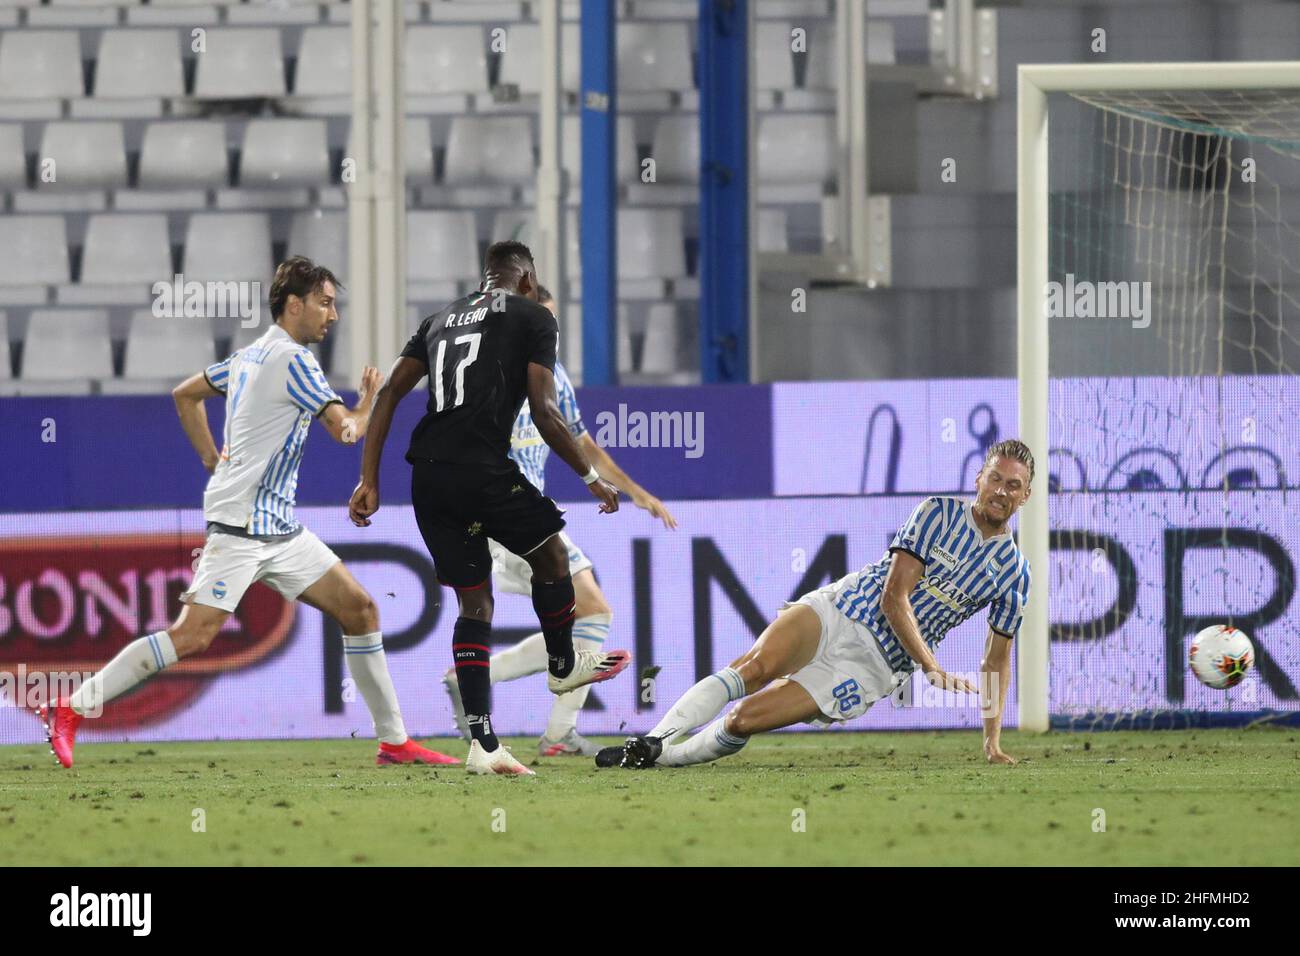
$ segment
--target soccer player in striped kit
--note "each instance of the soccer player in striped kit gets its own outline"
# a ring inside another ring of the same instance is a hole
[[[687,691],[648,735],[629,737],[623,746],[601,749],[596,764],[634,769],[704,763],[738,752],[752,735],[804,722],[846,721],[862,715],[875,701],[887,696],[918,666],[933,686],[958,692],[979,693],[968,681],[943,671],[932,652],[948,631],[989,606],[989,628],[981,670],[988,681],[983,711],[985,757],[990,763],[1009,764],[1016,762],[1000,748],[1001,716],[1010,675],[1011,644],[1018,632],[1030,589],[1030,568],[1011,535],[1009,519],[1030,495],[1035,463],[1028,447],[1016,439],[992,444],[976,480],[977,498],[931,497],[920,502],[881,560],[788,604],[747,653]],[[730,701],[740,702],[723,717],[717,716]],[[711,720],[703,730],[685,740],[684,735]]]
[[[676,520],[662,502],[631,479],[593,439],[583,423],[572,383],[558,360],[554,369],[558,408],[569,430],[603,478],[630,497],[634,505],[649,512],[671,529],[676,528]],[[598,651],[608,635],[613,615],[592,570],[593,564],[563,530],[559,536],[566,550],[575,593],[574,646]],[[577,717],[591,689],[588,685],[555,697],[547,727],[537,746],[540,756],[594,756],[600,748],[576,733]],[[516,417],[511,438],[510,455],[530,483],[544,491],[544,470],[551,450],[539,433],[526,400]],[[493,684],[511,681],[547,670],[547,653],[543,634],[539,631],[513,646],[490,656],[490,679]],[[531,596],[531,570],[526,561],[489,539],[496,589]],[[454,666],[444,674],[444,685],[451,700],[458,729],[468,742],[470,734]],[[538,287],[538,302],[555,314],[556,304],[546,287]]]
[[[375,603],[333,551],[293,516],[298,472],[312,420],[318,420],[335,440],[348,445],[363,438],[383,376],[373,367],[363,369],[357,407],[349,410],[330,386],[307,344],[322,341],[337,320],[335,277],[329,269],[294,256],[278,266],[269,293],[272,327],[252,344],[187,379],[172,391],[182,426],[210,477],[204,494],[207,540],[178,618],[168,629],[140,638],[125,647],[71,697],[41,710],[55,755],[64,767],[72,766],[76,732],[86,715],[184,658],[206,651],[251,584],[261,581],[289,600],[301,600],[340,623],[348,669],[370,710],[379,744],[376,764],[460,764],[459,760],[419,746],[407,735],[387,666]],[[207,422],[204,400],[224,397],[226,408],[223,447],[219,454]]]

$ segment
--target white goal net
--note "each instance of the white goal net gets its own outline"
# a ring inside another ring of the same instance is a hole
[[[1189,726],[1295,719],[1300,701],[1300,607],[1295,598],[1300,535],[1300,218],[1300,90],[1115,90],[1048,95],[1048,329],[1051,565],[1049,709],[1054,725]],[[1255,642],[1256,668],[1241,685],[1224,692],[1198,685],[1186,665],[1188,645],[1196,631],[1220,621],[1243,628]]]

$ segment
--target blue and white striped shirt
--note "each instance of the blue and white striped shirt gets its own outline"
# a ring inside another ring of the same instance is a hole
[[[989,605],[989,628],[1011,639],[1017,636],[1030,590],[1030,568],[1008,530],[984,540],[971,512],[972,503],[951,497],[930,497],[921,502],[897,534],[883,559],[837,581],[835,604],[847,617],[866,626],[876,638],[892,670],[900,672],[912,671],[915,665],[898,640],[882,610],[884,587],[894,551],[904,551],[924,564],[923,576],[909,597],[923,638],[932,649],[947,633]]]
[[[515,421],[512,432],[510,456],[519,466],[525,477],[540,491],[544,491],[544,469],[551,450],[539,433],[531,416],[529,402],[525,400]],[[574,388],[563,366],[557,360],[554,370],[558,406],[573,438],[580,438],[587,430],[582,420]]]
[[[223,450],[205,491],[204,512],[206,521],[238,528],[251,535],[288,535],[301,528],[294,515],[298,471],[311,421],[331,403],[342,401],[327,382],[313,354],[295,341],[276,324],[256,342],[204,370],[211,387],[227,395]]]

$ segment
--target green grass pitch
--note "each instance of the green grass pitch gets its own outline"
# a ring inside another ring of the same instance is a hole
[[[1300,865],[1300,748],[1294,728],[1239,730],[1004,735],[1004,749],[1023,759],[1017,767],[990,767],[981,759],[977,732],[773,735],[755,739],[738,757],[687,770],[597,771],[589,759],[529,759],[537,778],[471,778],[460,768],[374,767],[372,741],[355,740],[83,745],[73,771],[58,769],[45,747],[0,747],[0,865],[324,865],[375,864],[542,865],[838,864],[931,865]],[[464,744],[443,740],[432,745],[463,757]],[[510,740],[517,754],[533,754],[534,740]]]

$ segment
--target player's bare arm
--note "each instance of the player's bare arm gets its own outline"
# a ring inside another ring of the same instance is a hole
[[[556,400],[556,389],[552,370],[543,365],[529,362],[527,389],[531,415],[541,437],[580,477],[591,473],[592,466],[587,456],[569,431]],[[617,488],[599,476],[586,485],[599,502],[602,514],[618,511]]]
[[[893,555],[886,581],[881,607],[894,632],[908,654],[934,686],[947,690],[976,693],[977,689],[964,679],[945,673],[921,636],[919,626],[909,597],[924,575],[924,565],[916,557],[898,550]]]
[[[358,389],[358,400],[355,408],[348,409],[336,401],[326,406],[319,415],[319,419],[333,439],[343,444],[353,444],[361,440],[366,434],[372,413],[376,394],[383,382],[383,375],[375,367],[367,366],[363,369]]]
[[[1000,749],[1000,735],[1002,719],[1010,677],[1012,639],[990,628],[981,662],[981,708],[983,720],[983,747],[986,758],[990,763],[1005,764],[1015,764],[1016,760]]]
[[[658,498],[648,492],[619,467],[608,453],[591,436],[590,432],[584,432],[580,440],[580,445],[601,477],[629,496],[636,507],[649,511],[653,517],[660,519],[666,528],[677,529],[677,520]]]
[[[379,468],[383,450],[397,406],[427,372],[427,366],[422,362],[404,356],[398,358],[392,367],[387,381],[376,390],[368,424],[368,440],[364,443],[360,479],[349,501],[349,517],[357,527],[370,526],[369,518],[379,509]]]
[[[223,394],[212,386],[203,372],[198,372],[173,389],[172,394],[183,430],[199,457],[204,467],[209,473],[213,472],[219,460],[219,454],[209,427],[204,401],[210,398],[219,397]]]

